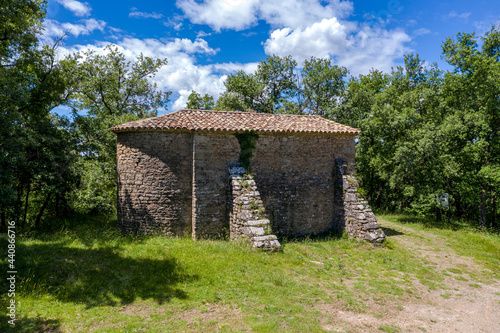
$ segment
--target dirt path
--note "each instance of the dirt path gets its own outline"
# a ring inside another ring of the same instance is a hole
[[[341,332],[382,332],[378,327],[385,326],[386,331],[401,332],[477,332],[500,333],[500,282],[496,281],[487,284],[475,281],[471,276],[483,270],[473,259],[457,255],[453,249],[447,247],[443,239],[430,233],[425,233],[425,237],[421,237],[422,233],[406,227],[385,221],[380,221],[383,227],[396,231],[390,238],[392,242],[398,243],[417,255],[425,258],[439,270],[448,270],[443,283],[446,287],[432,290],[416,281],[413,285],[417,288],[416,299],[404,302],[397,310],[381,305],[374,304],[369,313],[359,313],[341,310],[330,304],[324,306],[321,310],[333,319],[323,325],[326,330]]]

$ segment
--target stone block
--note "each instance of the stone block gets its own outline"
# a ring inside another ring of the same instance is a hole
[[[262,219],[258,220],[250,220],[246,222],[246,225],[250,226],[263,225],[269,225],[270,223],[271,222],[267,219]]]

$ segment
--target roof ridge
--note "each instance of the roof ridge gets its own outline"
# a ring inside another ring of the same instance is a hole
[[[233,113],[246,114],[259,115],[280,116],[293,116],[312,117],[318,117],[324,119],[329,120],[319,115],[297,114],[270,113],[260,112],[252,112],[237,110],[232,111],[224,110],[214,110],[192,109],[181,109],[176,111],[169,113],[170,114],[177,112],[184,111],[196,111],[207,112],[216,113],[214,112],[221,113]]]
[[[268,133],[310,133],[341,134],[358,135],[360,131],[352,127],[338,123],[332,120],[324,118],[318,115],[304,115],[259,113],[240,111],[208,110],[194,109],[181,109],[176,111],[153,117],[130,122],[112,127],[110,130],[114,132],[164,130],[210,131],[223,132],[238,132],[251,130],[252,131]]]

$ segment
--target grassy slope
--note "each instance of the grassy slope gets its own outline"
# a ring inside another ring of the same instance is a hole
[[[325,303],[338,303],[339,307],[362,312],[373,302],[398,307],[398,302],[415,297],[413,283],[415,279],[432,289],[440,287],[444,274],[422,258],[391,242],[385,247],[377,247],[347,239],[323,238],[284,242],[284,253],[272,254],[251,251],[246,244],[223,241],[205,241],[195,242],[188,238],[172,239],[157,237],[140,239],[121,236],[116,230],[116,220],[104,218],[67,221],[60,231],[18,239],[16,256],[19,281],[17,285],[21,311],[16,332],[53,331],[72,332],[201,331],[251,331],[264,332],[277,331],[320,332],[322,315],[317,306]],[[426,231],[446,237],[450,247],[457,249],[458,253],[474,257],[492,271],[483,271],[487,278],[499,278],[498,269],[500,262],[500,236],[465,229],[454,231],[444,228],[425,228]],[[422,230],[422,226],[400,216],[383,216],[388,220]],[[6,273],[6,237],[1,237],[2,258],[0,269]],[[0,331],[8,331],[7,318],[0,313]],[[6,304],[7,296],[2,295],[2,308]],[[8,289],[2,280],[2,290]]]

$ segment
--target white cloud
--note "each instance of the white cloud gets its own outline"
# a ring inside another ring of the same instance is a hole
[[[465,12],[460,14],[455,11],[452,11],[446,15],[445,18],[446,19],[456,19],[467,20],[468,18],[471,14],[470,12]]]
[[[175,16],[168,18],[168,20],[162,23],[168,27],[172,27],[174,30],[179,31],[181,28],[183,24],[182,22],[183,18],[177,15],[173,15]],[[199,37],[201,37],[200,35]]]
[[[119,49],[129,61],[134,61],[140,53],[152,58],[167,58],[168,64],[159,70],[154,79],[160,89],[173,91],[174,100],[171,109],[175,110],[186,107],[188,95],[194,90],[201,94],[208,94],[217,98],[225,90],[224,82],[228,74],[234,71],[241,70],[252,72],[256,69],[257,63],[240,64],[236,63],[229,63],[205,65],[198,65],[194,54],[213,55],[219,50],[211,48],[205,40],[198,38],[194,40],[176,38],[171,40],[125,38],[116,43]],[[94,45],[78,45],[64,49],[66,53],[89,50],[91,49],[98,53],[102,54],[108,42],[99,42]]]
[[[324,18],[341,17],[352,11],[352,4],[346,1],[334,0],[327,1],[324,5],[324,1],[312,0],[291,0],[277,1],[255,0],[208,0],[202,3],[192,0],[177,0],[177,6],[182,9],[191,22],[197,24],[206,24],[216,31],[223,29],[243,30],[257,24],[259,20],[264,20],[268,23],[274,26],[281,27],[285,26],[294,28],[303,27],[313,22],[318,21]]]
[[[207,33],[201,30],[199,32],[198,30],[196,37],[199,38],[209,36],[213,34],[211,33]]]
[[[100,20],[90,19],[80,20],[81,23],[76,24],[70,23],[61,23],[57,21],[48,19],[43,22],[45,30],[41,39],[46,42],[53,38],[53,37],[57,38],[63,36],[66,32],[76,37],[83,35],[88,35],[94,31],[99,29],[102,33],[106,26],[106,22]]]
[[[418,36],[429,34],[432,32],[428,29],[424,28],[419,28],[421,29],[418,29],[414,31],[413,30],[413,35]]]
[[[267,54],[274,54],[282,56],[291,55],[300,62],[313,55],[317,57],[324,58],[333,55],[342,54],[345,50],[349,43],[347,39],[348,29],[335,18],[330,19],[325,19],[304,29],[299,28],[294,30],[290,28],[277,29],[272,32],[270,37],[264,44],[264,49]]]
[[[323,58],[331,57],[340,65],[347,67],[353,75],[366,73],[372,68],[388,71],[394,64],[394,60],[403,56],[409,49],[404,45],[412,39],[402,30],[386,30],[380,27],[360,26],[351,23],[341,22],[335,18],[324,19],[305,28],[292,29],[288,28],[278,29],[272,32],[270,38],[263,44],[266,54],[273,54],[281,56],[291,55],[300,63],[312,56]]]
[[[155,12],[149,13],[137,11],[135,8],[129,13],[129,17],[138,18],[148,18],[159,19],[163,17],[163,15]]]
[[[75,14],[77,16],[81,17],[90,15],[92,9],[90,5],[91,4],[85,3],[87,2],[83,3],[75,0],[55,0],[56,2],[60,4],[65,8],[69,10]]]

